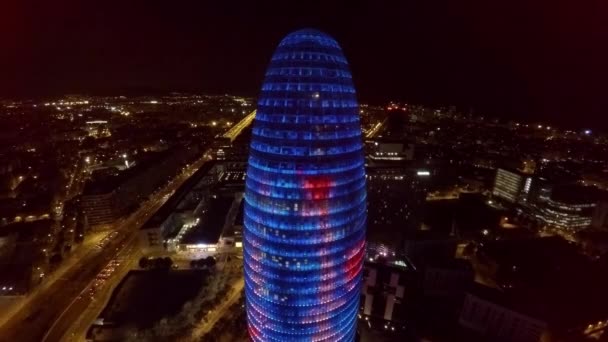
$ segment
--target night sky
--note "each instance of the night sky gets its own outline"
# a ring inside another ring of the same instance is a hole
[[[265,68],[277,43],[290,31],[305,27],[318,28],[335,37],[342,46],[349,61],[361,101],[377,103],[392,99],[427,105],[456,105],[463,110],[494,117],[549,121],[567,127],[607,128],[608,88],[608,2],[604,0],[513,0],[509,1],[471,0],[436,1],[430,0],[372,1],[248,1],[246,5],[233,1],[59,1],[40,1],[43,5],[6,4],[0,5],[0,97],[54,96],[64,94],[120,94],[180,91],[257,95]]]

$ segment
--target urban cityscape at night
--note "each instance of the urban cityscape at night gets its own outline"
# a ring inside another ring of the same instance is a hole
[[[607,77],[608,5],[539,0],[494,4],[472,0],[435,4],[406,1],[395,4],[366,1],[286,3],[92,3],[72,1],[30,8],[23,4],[7,4],[0,12],[4,48],[0,84],[0,342],[150,342],[154,341],[257,342],[296,341],[359,342],[426,341],[579,342],[608,341],[608,98],[603,91]]]

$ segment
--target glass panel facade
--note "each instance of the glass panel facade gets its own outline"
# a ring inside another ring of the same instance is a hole
[[[281,41],[275,52],[265,75],[254,121],[246,184],[244,226],[244,250],[247,311],[249,334],[253,341],[353,341],[355,336],[365,238],[366,200],[364,160],[359,113],[353,83],[347,62],[337,42],[326,34],[313,30],[301,30],[290,34]]]

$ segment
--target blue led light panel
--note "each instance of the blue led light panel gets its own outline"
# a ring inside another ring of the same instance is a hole
[[[366,200],[364,158],[359,114],[355,91],[347,62],[338,43],[329,36],[319,31],[307,29],[291,33],[280,42],[267,70],[258,103],[253,129],[246,183],[244,249],[247,317],[250,338],[255,341],[352,341],[355,336],[365,238]]]

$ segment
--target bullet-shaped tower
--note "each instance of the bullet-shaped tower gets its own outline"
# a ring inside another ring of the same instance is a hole
[[[279,44],[268,67],[259,98],[253,128],[246,182],[244,248],[247,317],[250,337],[254,341],[352,341],[355,336],[365,242],[366,196],[364,160],[360,120],[355,91],[347,62],[338,43],[328,35],[315,30],[305,29],[288,34]]]

